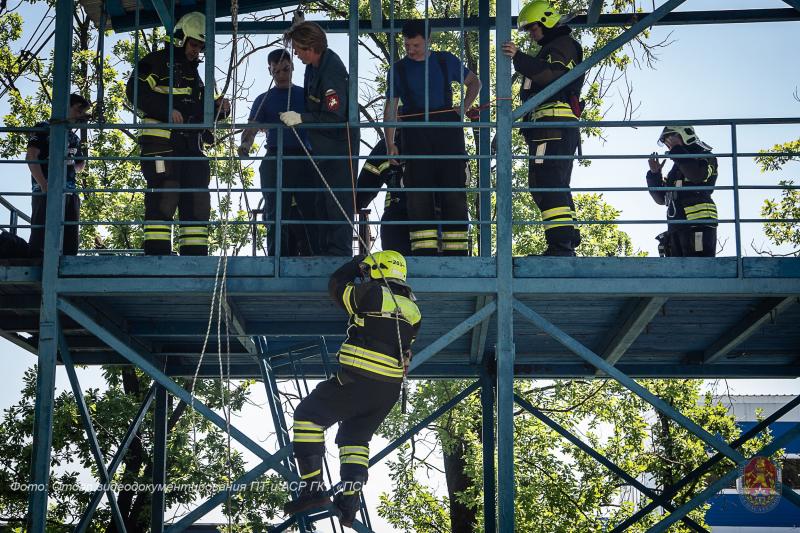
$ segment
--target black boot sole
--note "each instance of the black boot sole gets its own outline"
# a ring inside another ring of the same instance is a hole
[[[319,496],[317,497],[313,497],[306,499],[300,499],[287,503],[283,508],[284,513],[287,515],[292,515],[307,512],[311,510],[326,508],[332,505],[331,499],[327,496]]]

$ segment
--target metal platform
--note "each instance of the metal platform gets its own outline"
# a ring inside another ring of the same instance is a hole
[[[514,258],[514,298],[632,377],[800,377],[800,266],[798,259],[772,258],[743,258],[740,278],[736,258]],[[173,376],[194,374],[207,330],[218,257],[64,257],[60,264],[59,293],[65,301],[118,325]],[[346,314],[335,306],[327,294],[327,277],[343,260],[337,258],[281,259],[278,276],[272,258],[236,257],[229,259],[227,288],[231,333],[242,342],[231,342],[230,366],[237,377],[260,377],[258,365],[247,348],[249,337],[265,336],[278,376],[295,372],[280,360],[295,360],[308,377],[322,377],[321,345],[334,357],[346,329]],[[425,321],[415,351],[421,352],[493,301],[496,289],[495,258],[409,258],[409,268]],[[19,266],[0,269],[0,326],[3,336],[35,352],[39,335],[40,268]],[[596,375],[597,370],[517,313],[514,320],[515,375],[519,377],[580,377]],[[480,326],[454,339],[413,371],[413,378],[478,377],[484,358],[493,359],[497,325],[488,312]],[[61,321],[76,364],[130,364],[102,341],[67,316]],[[218,377],[216,313],[213,318],[209,346],[200,374]],[[458,281],[442,291],[443,279]]]

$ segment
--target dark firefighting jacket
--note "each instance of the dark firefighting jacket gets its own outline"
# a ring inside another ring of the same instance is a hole
[[[520,51],[513,56],[513,64],[516,71],[523,76],[520,98],[524,102],[569,71],[584,59],[581,45],[571,35],[571,30],[565,26],[560,26],[546,31],[544,38],[538,43],[541,47],[535,57]],[[577,104],[584,79],[583,75],[542,103],[524,117],[524,121],[560,121],[577,120],[580,111],[573,108]],[[552,130],[535,128],[523,128],[523,134],[528,142],[548,140],[561,137],[557,130],[555,135]]]
[[[699,225],[716,225],[717,209],[711,197],[713,190],[699,190],[695,187],[715,186],[718,174],[717,160],[714,156],[699,158],[672,158],[674,164],[665,179],[661,174],[648,171],[647,182],[649,187],[680,187],[675,191],[650,191],[651,196],[658,204],[667,206],[667,220],[681,220],[698,221]],[[690,154],[710,154],[710,150],[696,143],[688,145],[679,145],[669,151],[667,155]],[[676,224],[669,228],[675,230],[689,229],[690,225]]]
[[[141,59],[138,65],[138,79],[132,74],[127,83],[126,94],[129,100],[134,103],[141,114],[145,123],[165,123],[169,121],[171,113],[169,105],[170,81],[170,45],[165,48],[150,53]],[[200,62],[187,60],[183,48],[175,47],[173,53],[174,69],[172,87],[172,108],[180,112],[185,123],[203,123],[203,107],[204,84],[198,70]],[[164,129],[143,128],[140,132],[139,140],[143,155],[159,154],[172,152],[174,137],[179,135],[196,138],[200,150],[200,130],[178,129],[174,130]],[[138,84],[137,102],[133,102],[134,98],[134,87]]]
[[[400,188],[404,186],[402,180],[403,174],[402,167],[390,164],[389,159],[367,159],[364,164],[357,180],[357,199],[356,203],[358,209],[366,209],[371,201],[377,196],[378,192],[362,189],[380,189],[384,184],[390,188]],[[388,212],[395,212],[399,216],[389,217],[394,220],[406,217],[406,206],[405,193],[397,191],[386,191],[384,218]],[[386,156],[387,152],[385,142],[382,138],[375,146],[369,155],[370,158],[375,157]]]
[[[359,265],[361,258],[357,257],[333,273],[329,281],[329,293],[334,302],[348,313],[349,319],[346,339],[338,353],[339,363],[348,370],[376,380],[395,382],[402,382],[404,374],[403,357],[409,351],[421,324],[421,316],[410,287],[392,280],[387,283],[383,280],[369,280],[356,285],[353,280],[360,275]]]

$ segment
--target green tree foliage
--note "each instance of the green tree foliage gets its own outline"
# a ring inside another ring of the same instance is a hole
[[[779,198],[767,199],[762,206],[761,213],[762,217],[775,220],[800,219],[800,190],[789,188],[795,186],[795,179],[780,179],[779,185],[786,188],[782,189]],[[761,150],[762,155],[755,158],[762,172],[780,172],[790,163],[800,161],[800,139],[785,143],[778,144],[767,150]],[[775,245],[788,245],[793,249],[787,255],[800,256],[800,222],[765,222],[764,227],[767,236]],[[796,165],[789,168],[796,171]]]

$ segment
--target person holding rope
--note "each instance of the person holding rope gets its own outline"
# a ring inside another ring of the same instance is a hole
[[[172,251],[171,226],[166,222],[171,222],[177,208],[180,220],[178,247],[180,255],[208,255],[208,224],[211,208],[209,187],[210,177],[210,165],[207,159],[183,160],[166,160],[162,158],[175,156],[204,157],[203,144],[215,142],[209,130],[144,128],[139,133],[140,156],[156,159],[141,161],[141,169],[149,189],[171,189],[186,188],[207,190],[188,192],[146,192],[145,197],[144,255],[170,255]],[[126,87],[126,96],[141,115],[144,123],[168,123],[181,124],[202,123],[204,119],[203,103],[205,87],[198,70],[200,55],[205,48],[205,14],[198,12],[189,12],[175,24],[174,43],[148,54],[138,62],[138,79],[131,74]],[[217,117],[224,117],[230,113],[230,102],[224,98],[217,98],[215,102]],[[170,60],[171,54],[174,61],[171,88],[170,83]],[[134,101],[134,87],[138,87],[138,101]],[[172,96],[172,109],[169,108],[170,91]]]
[[[581,241],[580,233],[575,226],[575,204],[569,190],[573,165],[573,159],[540,159],[536,157],[555,155],[574,156],[580,141],[579,128],[523,128],[522,133],[527,143],[532,159],[528,161],[529,188],[562,188],[568,190],[548,192],[532,191],[533,200],[540,209],[543,221],[548,222],[545,226],[546,249],[543,255],[556,256],[575,256],[575,250]],[[502,44],[502,52],[512,60],[515,70],[523,76],[520,98],[525,101],[565,74],[583,60],[583,48],[571,35],[571,28],[559,23],[561,16],[546,0],[536,0],[523,7],[518,15],[518,29],[527,32],[540,48],[535,56],[520,51],[514,41]],[[551,122],[577,121],[583,109],[579,98],[584,76],[581,76],[526,115],[524,121]]]
[[[270,52],[267,59],[269,72],[272,76],[274,87],[256,97],[248,120],[255,123],[275,123],[280,121],[279,114],[288,109],[300,113],[305,112],[305,97],[303,88],[292,83],[293,63],[291,53],[282,48]],[[300,140],[289,130],[284,131],[282,155],[299,158],[295,159],[283,159],[282,187],[287,188],[314,187],[315,172],[305,154],[301,142],[310,150],[307,130],[299,129]],[[317,243],[314,226],[300,224],[290,224],[282,227],[282,255],[315,255]],[[282,193],[282,219],[308,219],[315,211],[316,194],[296,191]],[[278,128],[267,130],[266,147],[266,157],[259,166],[261,189],[276,188],[277,181]],[[265,221],[276,223],[276,192],[263,190]],[[258,130],[254,127],[243,130],[238,153],[240,157],[248,157]],[[275,226],[271,224],[266,227],[267,250],[270,256],[275,254]]]
[[[316,250],[319,255],[339,256],[353,256],[353,231],[351,226],[354,212],[355,178],[357,159],[351,159],[358,155],[360,134],[357,128],[351,130],[346,124],[341,127],[309,129],[309,139],[315,154],[321,157],[334,156],[338,159],[321,159],[317,161],[318,167],[334,191],[329,191],[317,194],[317,212],[323,220],[341,222],[337,224],[317,225],[317,245]],[[305,112],[288,110],[280,114],[280,120],[290,128],[303,123],[347,123],[349,75],[340,57],[328,47],[326,34],[320,26],[314,22],[300,21],[291,26],[284,36],[285,40],[291,43],[294,53],[306,67],[304,78]],[[348,220],[342,221],[342,214],[336,202],[349,214]]]
[[[330,298],[349,315],[347,336],[338,353],[339,369],[335,376],[319,384],[297,407],[294,414],[293,448],[301,480],[300,497],[283,507],[288,515],[331,505],[323,482],[324,431],[332,425],[340,421],[336,441],[339,447],[342,490],[334,497],[334,504],[343,526],[351,527],[360,503],[360,493],[368,478],[369,456],[369,443],[374,433],[398,400],[410,356],[410,349],[421,325],[421,315],[411,288],[406,284],[407,270],[405,258],[396,251],[386,250],[355,258],[335,271],[330,278],[328,287]]]
[[[453,106],[452,82],[463,82],[466,89],[463,105],[465,110],[469,110],[479,94],[482,82],[450,52],[430,51],[428,47],[430,35],[421,19],[405,22],[402,31],[406,56],[391,67],[389,77],[391,90],[387,90],[387,102],[384,113],[384,121],[425,122],[426,86],[426,62],[428,83],[427,92],[430,121],[445,122],[462,122],[463,118]],[[423,223],[410,226],[411,254],[419,255],[469,255],[469,247],[467,222],[468,214],[466,191],[457,190],[442,192],[407,192],[408,219],[412,221],[431,221],[435,219],[437,202],[440,208],[442,221],[463,221],[463,224],[447,224],[442,226],[441,239],[436,225]],[[407,159],[404,177],[406,187],[413,188],[435,187],[456,189],[465,188],[467,178],[465,158],[428,159]],[[429,127],[425,128],[401,128],[403,153],[410,155],[449,156],[466,154],[463,127]],[[386,127],[385,136],[389,155],[396,156],[399,152],[395,142],[395,127]]]

